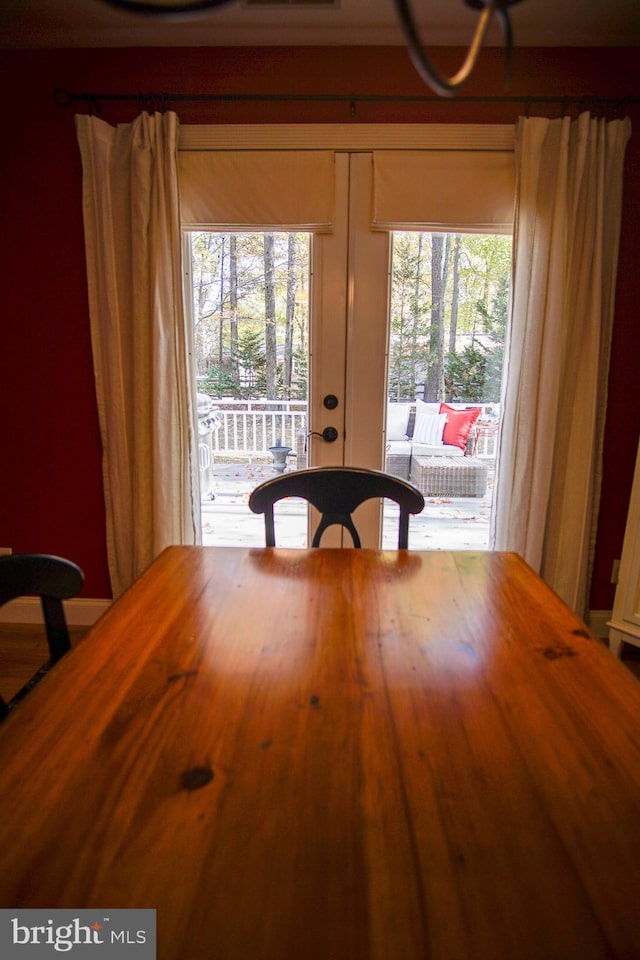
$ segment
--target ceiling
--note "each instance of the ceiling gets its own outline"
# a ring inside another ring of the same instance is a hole
[[[337,0],[333,8],[296,5],[296,0],[279,0],[278,6],[249,6],[246,0],[238,0],[206,13],[167,19],[135,14],[112,8],[103,0],[0,0],[0,49],[66,48],[77,47],[296,45],[396,45],[402,43],[393,0]],[[640,46],[640,0],[526,0],[510,9],[516,46]],[[426,46],[469,45],[477,15],[460,0],[413,0],[413,6]],[[496,23],[487,44],[501,45],[501,34]]]

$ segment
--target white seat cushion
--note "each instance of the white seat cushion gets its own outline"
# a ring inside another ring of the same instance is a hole
[[[386,446],[386,452],[388,456],[390,454],[395,455],[403,455],[410,456],[412,452],[412,443],[408,440],[397,440],[393,441],[389,441]]]
[[[416,443],[412,443],[412,456],[429,456],[452,457],[464,456],[464,452],[460,447],[446,444],[435,445],[431,445]]]

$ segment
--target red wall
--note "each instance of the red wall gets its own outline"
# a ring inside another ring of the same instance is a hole
[[[83,245],[80,159],[75,137],[74,112],[85,112],[84,104],[62,109],[53,103],[53,89],[115,93],[162,90],[173,92],[428,95],[401,48],[338,48],[174,49],[31,51],[0,54],[5,93],[5,146],[2,152],[2,295],[0,369],[2,468],[0,472],[0,544],[16,551],[49,551],[73,558],[86,571],[85,597],[108,597],[100,441],[93,381]],[[611,565],[620,552],[640,425],[640,393],[637,382],[640,357],[640,330],[636,310],[640,292],[637,252],[640,248],[640,148],[634,135],[628,149],[601,509],[591,597],[592,609],[612,608]],[[173,103],[182,122],[513,122],[523,107],[513,104],[467,104],[440,100],[429,104],[358,103],[352,118],[349,103]],[[516,51],[510,96],[638,95],[636,50],[567,50],[548,48]],[[489,49],[463,94],[473,96],[504,95],[502,53]],[[130,119],[140,110],[137,103],[105,103],[102,116],[113,123]],[[445,71],[459,65],[460,51],[441,50],[436,58]],[[636,105],[628,110],[635,128],[640,120]],[[531,111],[559,116],[558,106]]]

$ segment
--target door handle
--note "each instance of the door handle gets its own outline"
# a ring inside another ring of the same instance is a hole
[[[338,431],[335,427],[327,426],[322,432],[314,431],[310,431],[307,435],[307,437],[312,436],[318,436],[326,442],[329,443],[335,442],[338,438]]]

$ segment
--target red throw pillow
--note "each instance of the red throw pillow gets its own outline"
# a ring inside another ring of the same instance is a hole
[[[465,451],[471,428],[481,413],[481,408],[473,408],[462,410],[451,407],[445,403],[440,403],[440,413],[446,413],[447,419],[444,429],[443,438],[443,443],[456,446]]]

